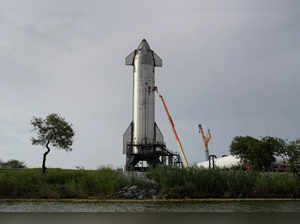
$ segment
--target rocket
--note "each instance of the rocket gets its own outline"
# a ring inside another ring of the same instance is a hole
[[[128,65],[133,66],[133,92],[132,115],[132,121],[126,130],[123,136],[123,154],[126,154],[126,163],[125,170],[134,170],[140,161],[146,161],[149,166],[154,166],[158,163],[160,163],[160,159],[161,153],[165,148],[163,136],[155,121],[155,94],[153,90],[155,86],[155,67],[162,67],[162,60],[150,47],[147,41],[143,39],[136,49],[125,58],[125,64]]]

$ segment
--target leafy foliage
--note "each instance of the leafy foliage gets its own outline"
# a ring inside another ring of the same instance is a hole
[[[49,115],[44,119],[36,117],[35,117],[31,120],[31,124],[33,127],[33,131],[35,131],[37,135],[36,137],[32,137],[31,141],[33,145],[39,145],[46,146],[47,144],[48,143],[54,147],[66,150],[66,151],[70,151],[72,150],[71,145],[72,147],[74,132],[72,126],[61,117],[57,114],[54,113]]]
[[[271,165],[275,160],[275,155],[279,155],[283,153],[286,149],[286,145],[285,141],[279,138],[272,137],[268,136],[261,139],[260,140],[249,136],[238,136],[233,139],[230,147],[231,155],[235,155],[240,157],[244,165],[251,165],[253,169],[258,170],[268,170],[271,166]]]
[[[253,169],[261,171],[264,170],[269,170],[273,162],[275,162],[275,156],[279,156],[289,163],[287,164],[292,172],[296,172],[300,165],[300,139],[293,141],[289,142],[282,139],[268,136],[260,139],[256,139],[252,137],[248,136],[238,136],[233,139],[230,148],[231,154],[235,155],[241,158],[242,164],[244,166],[250,165]]]
[[[299,139],[295,141],[292,141],[288,144],[286,146],[282,153],[282,154],[286,159],[288,161],[290,170],[294,173],[296,173],[297,169],[299,169],[300,161],[300,141]]]
[[[239,156],[241,160],[243,165],[247,165],[248,163],[253,161],[256,157],[256,153],[257,149],[259,146],[259,140],[249,136],[238,136],[233,139],[233,140],[230,147],[231,154]]]

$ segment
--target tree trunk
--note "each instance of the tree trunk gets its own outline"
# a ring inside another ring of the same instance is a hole
[[[45,173],[46,171],[46,166],[45,165],[46,161],[46,157],[47,155],[50,151],[49,144],[51,142],[48,141],[46,145],[47,150],[44,154],[43,157],[42,172]]]

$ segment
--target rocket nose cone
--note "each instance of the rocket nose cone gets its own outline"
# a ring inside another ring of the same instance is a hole
[[[143,39],[139,45],[137,49],[140,50],[145,49],[146,50],[150,50],[151,49],[147,41],[145,40],[147,39]]]

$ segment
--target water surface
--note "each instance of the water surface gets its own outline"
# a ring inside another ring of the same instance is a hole
[[[112,212],[121,213],[148,213],[181,212],[203,212],[226,213],[241,212],[245,213],[258,212],[300,212],[300,201],[244,201],[234,202],[230,201],[228,202],[199,202],[169,203],[155,202],[137,203],[131,202],[127,203],[125,202],[121,203],[111,202],[89,203],[47,202],[0,202],[0,212],[20,212],[24,213],[28,212],[52,213],[70,213],[74,212],[76,213],[80,212],[95,213],[114,213]]]
[[[16,202],[12,203],[4,202],[0,202],[0,224],[97,224],[168,224],[192,224],[196,223],[213,224],[239,224],[243,223],[250,224],[280,224],[284,223],[291,224],[300,224],[300,201],[245,201],[241,202],[208,202],[186,203],[111,203],[107,202],[103,203],[74,203],[52,202]]]

